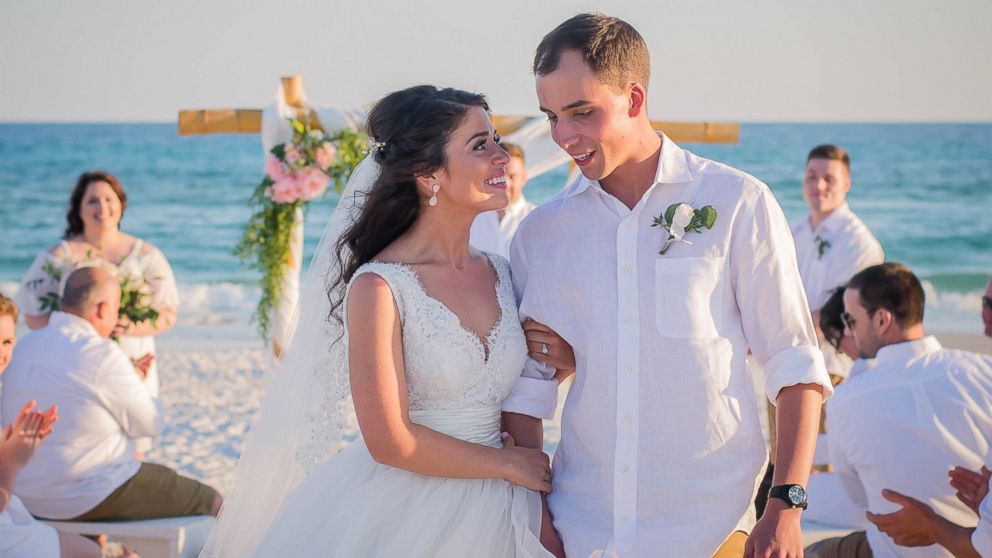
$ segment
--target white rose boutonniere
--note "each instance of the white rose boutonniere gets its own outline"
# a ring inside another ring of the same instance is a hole
[[[703,228],[710,229],[714,226],[717,218],[717,212],[713,207],[708,205],[696,210],[686,202],[671,204],[663,214],[654,218],[652,226],[664,229],[668,234],[658,253],[664,255],[674,242],[682,242],[692,244],[683,237],[689,232],[701,233]]]

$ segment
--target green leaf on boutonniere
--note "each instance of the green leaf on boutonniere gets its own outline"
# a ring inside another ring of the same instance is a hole
[[[711,206],[707,205],[696,211],[696,215],[700,220],[703,227],[710,229],[714,226],[717,218],[717,211]]]

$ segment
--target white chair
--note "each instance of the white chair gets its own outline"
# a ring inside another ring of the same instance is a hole
[[[205,542],[214,520],[212,516],[190,516],[149,520],[109,522],[78,522],[46,521],[46,523],[61,531],[82,535],[96,535],[105,534],[110,538],[137,552],[144,558],[195,558]]]

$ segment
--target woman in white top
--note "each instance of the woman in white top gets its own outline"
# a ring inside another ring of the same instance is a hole
[[[151,244],[120,230],[120,223],[127,206],[127,196],[117,178],[105,171],[91,171],[80,176],[70,198],[66,229],[62,241],[39,255],[22,280],[16,301],[24,313],[27,325],[32,329],[44,328],[61,292],[61,282],[74,268],[106,263],[116,267],[121,276],[144,281],[148,295],[148,304],[159,313],[157,319],[134,323],[122,317],[115,334],[124,350],[140,369],[145,371],[145,382],[154,397],[158,396],[159,384],[157,367],[154,358],[155,349],[154,336],[172,328],[176,321],[179,299],[173,270],[160,250]],[[138,447],[139,451],[146,451],[151,445],[147,441]]]
[[[13,495],[14,482],[18,473],[33,455],[35,448],[51,430],[52,425],[57,418],[55,407],[43,413],[34,409],[34,402],[30,402],[18,415],[17,419],[5,428],[0,435],[0,556],[7,558],[93,558],[101,556],[99,547],[91,541],[79,536],[60,532],[34,519],[17,497]],[[19,312],[10,299],[0,294],[0,377],[10,361],[16,341],[16,322]]]

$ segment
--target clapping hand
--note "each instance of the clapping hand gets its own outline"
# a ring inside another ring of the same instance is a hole
[[[958,466],[949,472],[951,486],[957,490],[956,495],[961,502],[978,514],[980,505],[989,492],[989,483],[992,473],[984,466],[977,472]]]
[[[148,353],[136,359],[132,359],[132,363],[139,376],[143,379],[147,378],[148,373],[152,364],[154,361],[154,356],[152,353]]]
[[[0,462],[11,464],[19,470],[24,467],[33,455],[37,446],[46,436],[52,432],[54,423],[58,420],[57,415],[57,408],[53,407],[44,412],[35,410],[36,401],[31,401],[20,411],[14,421],[3,430],[0,446]]]
[[[523,325],[529,356],[535,360],[557,369],[555,376],[559,383],[576,371],[575,358],[573,348],[554,331],[547,326],[532,320],[526,320]]]
[[[936,543],[936,533],[938,517],[931,507],[920,501],[889,489],[883,489],[882,496],[886,499],[902,506],[900,510],[887,514],[875,514],[871,512],[866,512],[866,517],[882,532],[891,537],[897,545],[911,547],[929,546]]]

